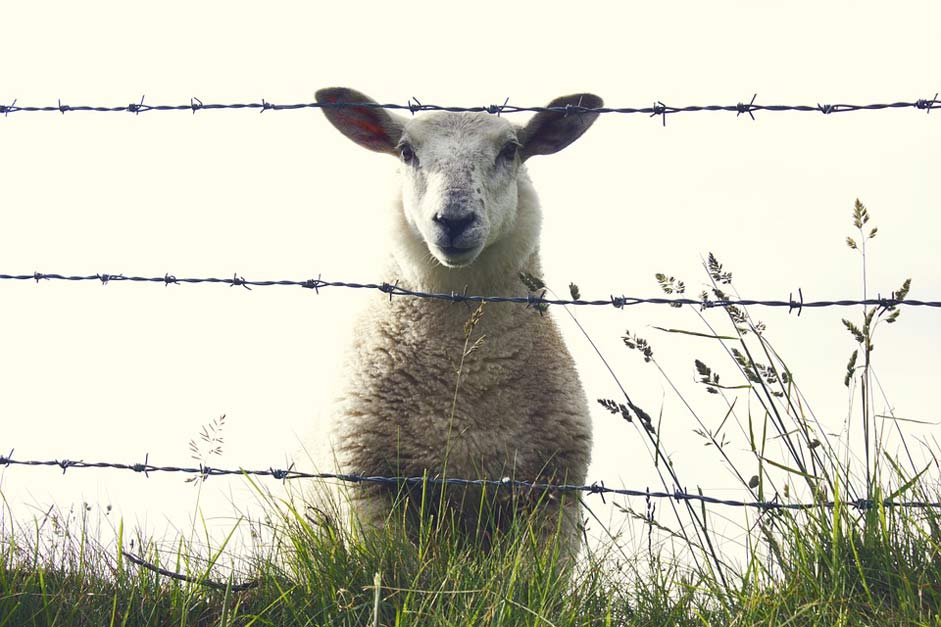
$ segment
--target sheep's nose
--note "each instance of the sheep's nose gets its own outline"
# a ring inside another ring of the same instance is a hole
[[[445,217],[440,214],[436,214],[433,219],[435,223],[439,224],[445,231],[450,240],[453,242],[459,238],[468,228],[474,222],[475,218],[473,214],[463,217],[457,218]]]

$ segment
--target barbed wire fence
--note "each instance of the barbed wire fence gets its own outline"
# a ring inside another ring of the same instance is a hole
[[[693,501],[705,504],[762,510],[806,510],[822,508],[830,509],[840,504],[864,511],[878,507],[941,508],[941,502],[919,500],[873,499],[819,500],[812,502],[789,503],[774,499],[769,501],[729,499],[720,498],[678,487],[671,491],[654,491],[647,489],[605,487],[603,480],[584,485],[515,480],[508,477],[497,479],[444,478],[423,476],[372,476],[355,474],[302,472],[291,467],[281,469],[270,467],[266,469],[220,468],[201,464],[197,466],[164,466],[152,464],[147,454],[143,463],[126,463],[62,459],[38,460],[14,458],[12,449],[8,455],[0,455],[0,467],[22,466],[27,467],[59,467],[64,474],[71,469],[103,469],[135,472],[149,478],[149,473],[173,473],[191,475],[204,479],[221,476],[247,476],[269,478],[282,481],[302,479],[331,480],[355,484],[369,483],[396,486],[421,485],[459,487],[474,487],[519,490],[530,492],[575,493],[598,495],[604,500],[605,494],[652,499],[672,499],[678,501]]]
[[[259,102],[229,103],[206,103],[193,96],[187,104],[150,104],[145,102],[145,97],[125,105],[75,105],[63,104],[60,98],[56,105],[18,105],[16,98],[9,104],[0,104],[0,114],[5,118],[11,114],[53,112],[64,114],[78,112],[117,113],[130,113],[136,115],[155,112],[190,111],[194,114],[198,111],[239,110],[278,111],[331,108],[376,108],[405,111],[413,114],[431,111],[487,113],[494,115],[518,113],[560,112],[566,114],[637,114],[660,118],[665,127],[667,116],[681,113],[730,112],[740,116],[744,114],[755,120],[755,113],[775,113],[788,112],[830,114],[865,111],[881,111],[897,109],[916,109],[930,113],[932,109],[941,108],[938,92],[932,98],[867,104],[762,104],[756,102],[757,93],[749,101],[726,104],[672,106],[658,100],[646,107],[590,107],[570,105],[552,107],[540,106],[521,106],[510,104],[508,98],[502,105],[464,106],[446,106],[423,103],[413,96],[407,103],[343,102],[310,102],[278,104],[263,99]]]
[[[507,477],[498,480],[427,477],[429,476],[397,477],[328,473],[307,473],[290,468],[246,469],[217,468],[201,464],[197,467],[163,466],[152,464],[147,454],[143,463],[125,463],[60,459],[46,460],[16,459],[12,449],[8,455],[0,455],[0,467],[18,466],[31,468],[59,467],[64,475],[69,469],[102,469],[135,472],[149,478],[150,473],[171,473],[184,474],[203,479],[221,476],[243,476],[260,477],[284,481],[300,479],[333,480],[354,484],[381,484],[400,488],[408,486],[445,486],[462,488],[473,487],[547,493],[577,493],[600,496],[604,503],[606,494],[628,497],[642,497],[649,503],[653,500],[668,499],[714,505],[756,509],[764,512],[786,510],[832,509],[840,505],[864,511],[876,508],[941,508],[941,502],[889,499],[880,500],[862,499],[838,501],[821,499],[813,502],[788,503],[775,499],[769,501],[728,499],[719,498],[705,494],[700,489],[697,494],[677,487],[672,491],[605,487],[603,480],[589,485],[561,484],[514,480]],[[192,583],[219,590],[243,591],[256,587],[259,583],[256,579],[238,583],[230,581],[224,582],[193,576],[162,568],[138,555],[122,550],[123,556],[136,565],[172,579]]]
[[[742,298],[733,299],[641,297],[619,295],[601,299],[580,299],[546,298],[544,294],[531,294],[514,296],[469,294],[465,291],[443,293],[412,290],[393,283],[364,283],[325,280],[321,278],[297,280],[293,279],[249,280],[236,273],[231,277],[180,277],[167,273],[161,276],[141,276],[101,273],[83,275],[33,272],[26,274],[0,273],[0,281],[36,281],[96,282],[105,285],[122,282],[169,286],[174,285],[218,284],[250,290],[254,287],[296,287],[311,290],[318,294],[323,288],[340,288],[374,290],[387,294],[390,300],[395,296],[448,301],[454,303],[508,303],[525,305],[530,307],[554,305],[569,306],[600,306],[620,309],[641,304],[670,306],[695,305],[703,309],[742,306],[757,306],[785,308],[800,315],[804,308],[871,306],[888,309],[900,306],[941,308],[941,300],[921,300],[898,297],[894,291],[888,298],[878,295],[874,298],[806,301],[802,289],[790,294],[787,300],[766,300]]]
[[[353,484],[379,484],[400,488],[410,486],[442,486],[462,488],[487,488],[542,493],[575,493],[599,496],[604,504],[606,495],[629,497],[643,497],[648,504],[654,500],[671,499],[678,502],[697,502],[702,504],[754,509],[764,513],[784,510],[799,511],[843,506],[862,511],[880,508],[895,508],[940,509],[941,502],[921,500],[902,500],[891,498],[880,500],[859,498],[837,501],[822,498],[812,502],[785,502],[778,500],[778,494],[771,500],[747,500],[718,498],[704,493],[700,488],[695,494],[684,488],[676,487],[671,491],[607,487],[602,480],[586,485],[568,484],[515,480],[508,477],[493,479],[444,478],[425,476],[397,477],[334,473],[310,473],[297,470],[293,467],[258,469],[212,467],[201,463],[197,466],[163,466],[150,463],[149,453],[142,463],[127,463],[62,459],[39,460],[14,458],[12,449],[7,455],[0,455],[0,467],[60,468],[64,474],[71,469],[100,469],[132,472],[149,478],[150,473],[166,473],[185,474],[198,479],[225,476],[258,477],[284,481],[301,479],[332,480]],[[122,550],[123,556],[136,565],[172,579],[192,583],[219,590],[243,591],[256,587],[259,583],[256,579],[239,583],[214,581],[203,576],[197,577],[162,568],[138,555]]]
[[[219,476],[256,476],[282,481],[302,479],[331,480],[354,484],[370,483],[401,487],[411,485],[470,487],[597,495],[604,501],[606,495],[662,499],[770,511],[833,508],[840,504],[862,511],[878,508],[941,508],[941,502],[892,499],[877,500],[866,498],[837,501],[822,498],[811,502],[782,502],[776,496],[770,501],[725,499],[675,486],[673,491],[606,487],[602,481],[588,485],[558,484],[508,479],[367,476],[351,474],[301,472],[292,468],[230,469],[205,466],[159,466],[151,463],[147,455],[143,463],[92,462],[66,459],[16,459],[11,452],[0,456],[0,467],[59,467],[63,474],[72,469],[96,469],[134,472],[149,477],[150,473],[181,473],[204,479]],[[660,119],[664,127],[668,116],[683,113],[726,112],[756,120],[755,113],[817,113],[826,116],[839,113],[915,109],[928,113],[941,106],[938,92],[932,98],[867,104],[758,104],[756,93],[749,101],[732,104],[672,106],[658,100],[645,107],[585,107],[577,105],[558,107],[519,106],[508,103],[466,107],[426,104],[413,97],[406,104],[365,102],[310,102],[279,104],[267,101],[235,103],[206,103],[195,97],[185,104],[148,104],[142,99],[125,105],[68,105],[59,100],[55,105],[19,105],[16,98],[9,104],[0,104],[0,118],[7,120],[11,114],[36,113],[145,113],[183,111],[198,112],[228,110],[282,111],[333,108],[370,108],[406,111],[411,114],[433,111],[497,114],[556,112],[568,115],[599,114],[645,115]],[[610,306],[618,309],[638,305],[698,306],[703,309],[742,306],[785,307],[799,316],[804,308],[871,306],[888,309],[898,306],[941,308],[941,302],[900,298],[894,293],[889,297],[831,300],[805,300],[801,289],[784,300],[735,299],[679,298],[616,296],[595,300],[545,298],[545,292],[518,296],[476,295],[463,292],[437,293],[412,290],[393,283],[363,283],[309,279],[249,280],[236,273],[231,278],[215,277],[139,276],[103,273],[81,275],[34,272],[29,274],[0,274],[0,281],[55,281],[112,283],[122,282],[164,285],[220,284],[247,289],[278,286],[297,287],[318,292],[326,287],[375,290],[388,295],[446,301],[454,303],[510,303],[542,308],[549,305],[576,306]],[[127,560],[165,576],[218,589],[245,590],[258,584],[253,581],[240,584],[216,582],[164,569],[123,550]]]

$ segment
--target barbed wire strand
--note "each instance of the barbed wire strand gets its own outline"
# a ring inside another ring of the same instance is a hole
[[[60,98],[56,105],[29,106],[17,104],[18,99],[0,106],[0,113],[5,118],[14,113],[58,112],[62,114],[75,112],[130,113],[135,115],[152,112],[189,111],[240,110],[276,111],[333,108],[369,108],[407,111],[412,114],[425,111],[474,112],[496,115],[524,112],[557,112],[565,114],[641,114],[660,118],[665,126],[667,116],[679,113],[718,112],[730,112],[740,116],[745,113],[754,121],[756,112],[811,112],[826,115],[837,113],[899,109],[923,110],[927,113],[941,105],[937,92],[933,98],[868,104],[807,104],[797,105],[756,103],[757,93],[749,101],[726,105],[704,105],[670,106],[658,100],[645,107],[589,107],[570,105],[552,107],[520,106],[509,104],[509,98],[501,105],[492,104],[483,106],[445,106],[423,103],[413,96],[406,104],[365,102],[311,102],[280,104],[267,101],[238,103],[204,103],[200,98],[192,97],[189,103],[172,105],[147,104],[143,95],[139,102],[113,106],[63,104]]]
[[[68,459],[36,460],[14,459],[12,450],[8,455],[0,456],[0,466],[59,467],[64,475],[69,469],[103,469],[129,471],[142,474],[149,478],[149,473],[177,473],[195,475],[204,479],[217,476],[245,476],[268,477],[280,480],[310,479],[315,480],[336,480],[347,483],[369,483],[399,486],[406,485],[424,485],[462,487],[479,487],[569,493],[577,492],[600,495],[616,495],[649,499],[674,499],[678,501],[696,501],[704,504],[767,510],[806,510],[820,508],[833,508],[838,502],[821,500],[810,503],[786,503],[778,501],[749,501],[733,499],[724,499],[677,488],[670,492],[646,489],[616,488],[605,487],[603,480],[589,485],[561,484],[515,480],[506,477],[501,479],[475,479],[424,477],[418,476],[396,477],[335,473],[311,473],[295,470],[292,466],[285,469],[227,469],[202,465],[191,467],[153,465],[147,455],[143,463],[89,462]],[[840,504],[863,510],[871,509],[878,506],[912,508],[941,508],[941,502],[887,499],[880,501],[861,499],[839,501]]]
[[[164,576],[177,580],[192,583],[219,590],[229,590],[235,592],[240,592],[259,586],[258,580],[252,580],[241,583],[223,583],[200,577],[196,577],[179,573],[159,567],[145,560],[126,551],[122,551],[123,556],[133,563],[139,566],[147,569]]]
[[[161,276],[131,276],[103,273],[76,275],[34,272],[29,274],[0,274],[0,281],[37,281],[100,282],[103,286],[116,282],[171,285],[220,284],[248,289],[255,287],[290,286],[313,290],[317,293],[324,287],[377,290],[390,297],[400,296],[468,303],[512,303],[530,306],[557,305],[588,306],[611,306],[618,309],[630,306],[646,304],[678,306],[683,305],[695,305],[705,309],[718,307],[747,306],[783,307],[799,315],[804,308],[844,307],[851,306],[874,306],[886,309],[902,306],[941,308],[941,301],[932,301],[897,298],[894,292],[888,299],[877,294],[877,298],[806,301],[801,288],[795,301],[791,293],[787,300],[734,299],[708,299],[618,296],[592,300],[549,298],[532,294],[519,296],[475,295],[462,292],[439,293],[411,290],[394,283],[362,283],[343,281],[328,281],[321,278],[300,280],[281,279],[275,280],[249,280],[236,273],[231,278],[215,277],[179,277],[169,274]]]

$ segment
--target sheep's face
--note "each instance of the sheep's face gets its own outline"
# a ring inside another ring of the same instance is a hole
[[[516,129],[506,120],[484,114],[439,113],[406,122],[397,147],[401,160],[402,199],[406,219],[413,233],[422,239],[433,257],[446,267],[470,265],[486,247],[499,239],[514,223],[517,206],[517,177],[520,167],[519,141]]]
[[[571,112],[570,107],[599,108],[603,104],[601,99],[591,94],[578,94],[555,99],[523,127],[514,126],[504,118],[481,113],[460,113],[440,112],[414,118],[406,118],[391,114],[365,95],[347,88],[327,88],[318,91],[316,97],[328,119],[346,136],[368,149],[397,156],[401,161],[402,199],[405,218],[413,235],[426,246],[431,256],[446,267],[460,267],[472,264],[486,248],[503,238],[513,229],[517,217],[518,179],[523,161],[534,155],[556,153],[582,135],[598,117],[596,112]]]

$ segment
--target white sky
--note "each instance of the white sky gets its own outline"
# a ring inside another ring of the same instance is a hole
[[[148,104],[248,102],[309,102],[322,85],[352,86],[383,102],[481,105],[504,102],[535,106],[572,91],[595,91],[611,106],[728,104],[757,97],[764,104],[868,103],[929,98],[941,87],[941,8],[935,3],[684,3],[653,6],[528,3],[479,4],[394,3],[239,3],[82,4],[5,2],[0,23],[0,103],[125,105],[145,95]],[[574,280],[587,298],[621,294],[657,296],[654,272],[675,274],[697,294],[704,279],[699,259],[711,250],[733,271],[742,296],[781,299],[802,287],[806,299],[861,297],[859,261],[845,246],[854,198],[863,199],[881,232],[871,246],[870,291],[887,294],[912,276],[912,298],[941,299],[939,184],[940,113],[903,110],[840,114],[758,113],[756,121],[726,113],[678,114],[661,123],[643,116],[603,115],[584,138],[560,154],[531,160],[529,168],[544,205],[543,256],[548,282],[562,292]],[[361,150],[340,136],[316,110],[124,114],[13,114],[0,120],[0,271],[244,277],[383,281],[373,268],[384,246],[379,217],[384,212],[395,161]],[[17,458],[55,458],[190,463],[187,442],[214,416],[228,415],[220,466],[275,467],[313,428],[348,331],[349,319],[372,295],[343,290],[257,289],[3,282],[0,286],[0,450],[15,448]],[[706,342],[660,334],[649,325],[698,329],[693,312],[651,307],[577,312],[639,405],[664,417],[664,440],[688,484],[721,495],[742,497],[713,453],[690,433],[694,425],[662,378],[619,342],[625,328],[649,338],[657,357],[708,423],[720,421],[723,407],[692,383],[697,356],[732,379],[733,366]],[[13,468],[0,471],[0,487],[20,521],[51,505],[86,501],[158,533],[168,525],[183,528],[194,510],[196,491],[177,477]],[[839,321],[860,311],[818,310],[796,315],[756,309],[820,418],[838,432],[848,407],[842,377],[853,343]],[[934,397],[941,314],[935,310],[904,309],[901,321],[876,338],[878,373],[897,415],[941,421]],[[631,487],[656,486],[637,433],[599,408],[594,413],[597,444],[590,479]],[[559,316],[590,398],[616,396],[616,387],[571,323]],[[213,479],[202,496],[205,516],[231,517],[227,493],[244,509],[244,484]]]

